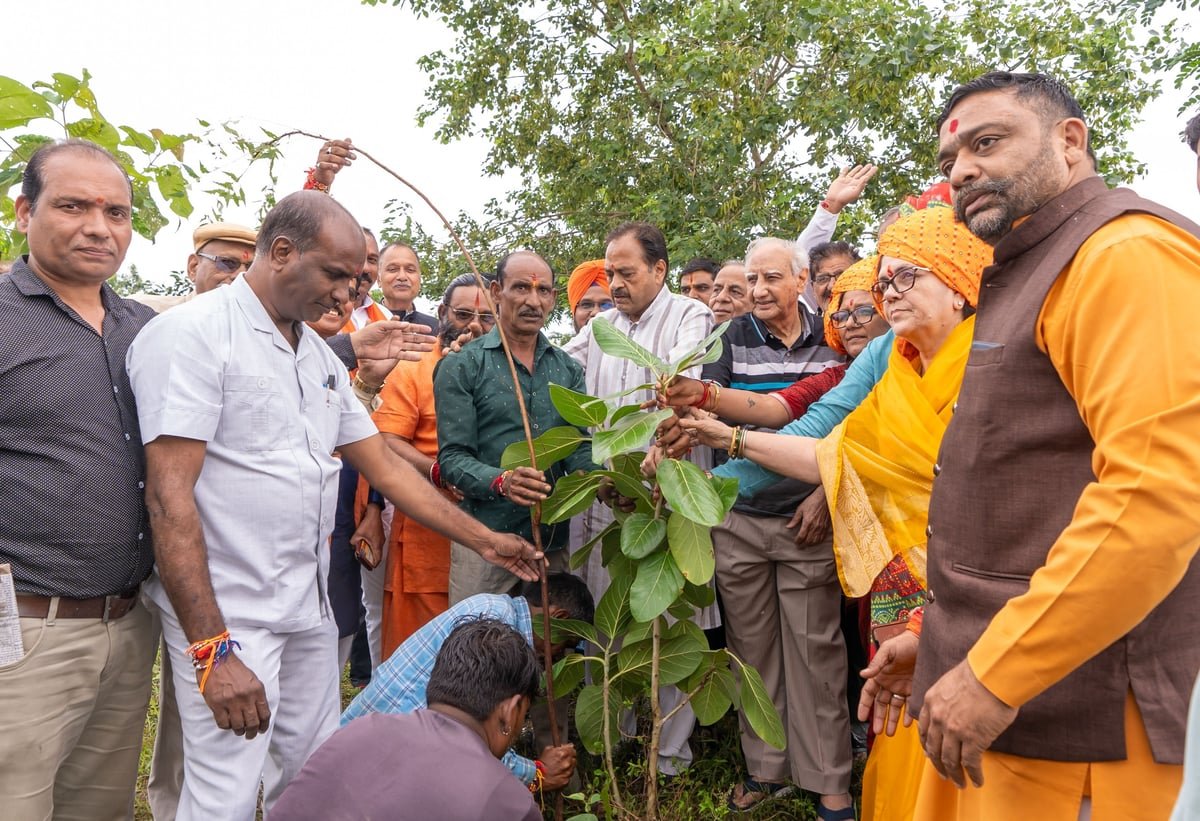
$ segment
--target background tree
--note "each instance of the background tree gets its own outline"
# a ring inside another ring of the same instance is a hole
[[[90,84],[91,74],[84,68],[79,77],[55,72],[48,81],[35,81],[31,87],[0,74],[0,143],[7,152],[0,161],[0,260],[10,260],[28,250],[24,237],[15,231],[14,202],[26,163],[36,149],[49,141],[71,137],[87,139],[113,152],[131,179],[133,190],[132,226],[139,235],[152,240],[168,222],[164,209],[183,219],[193,214],[192,194],[200,189],[216,198],[212,214],[219,219],[224,206],[247,203],[240,179],[258,159],[266,162],[269,181],[260,210],[260,216],[274,204],[274,161],[279,156],[274,134],[264,132],[267,140],[258,144],[247,139],[230,123],[213,124],[197,119],[198,133],[171,134],[155,127],[142,130],[110,121],[102,113]],[[172,282],[156,283],[131,272],[120,281],[122,287],[136,279],[147,293],[187,293],[181,272],[173,272]],[[185,162],[185,148],[201,149],[190,162]],[[200,156],[214,166],[211,170]]]
[[[951,86],[992,67],[1047,70],[1069,81],[1090,116],[1102,171],[1111,181],[1128,180],[1140,169],[1124,139],[1141,107],[1159,91],[1153,72],[1184,45],[1169,20],[1158,29],[1150,27],[1161,0],[1113,0],[1084,3],[1067,0],[949,0],[940,3],[915,0],[508,0],[392,0],[421,16],[438,16],[458,37],[452,47],[420,58],[430,82],[419,121],[437,123],[436,137],[446,142],[480,132],[492,142],[484,173],[518,172],[522,185],[505,199],[488,203],[480,219],[463,221],[476,249],[534,245],[561,274],[602,252],[602,236],[618,221],[633,218],[652,220],[666,231],[672,258],[740,256],[750,236],[767,230],[787,235],[802,230],[839,165],[871,161],[883,167],[857,208],[844,219],[841,235],[857,241],[886,208],[935,181],[932,122]],[[432,280],[461,272],[436,239],[422,233],[401,208],[389,227],[423,245]]]

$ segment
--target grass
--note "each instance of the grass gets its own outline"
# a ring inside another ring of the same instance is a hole
[[[664,821],[692,821],[696,819],[745,818],[754,821],[812,821],[816,819],[814,799],[800,792],[788,797],[766,802],[750,814],[731,813],[725,805],[731,787],[746,777],[740,746],[736,715],[731,712],[711,727],[698,727],[690,741],[695,760],[688,770],[671,780],[661,779],[659,791],[660,815]],[[599,799],[606,781],[601,758],[586,753],[575,738],[580,754],[578,767],[583,783],[580,795],[585,801],[566,799],[564,818],[589,812],[605,817]],[[148,717],[144,730],[135,803],[135,821],[149,821],[152,817],[145,797],[158,711],[158,666],[156,662]],[[629,809],[638,814],[645,787],[645,760],[637,744],[624,744],[616,764],[623,798],[630,804]],[[356,694],[344,670],[341,691],[343,709]],[[857,801],[861,788],[861,764],[856,764],[852,791]],[[545,806],[546,818],[553,817],[553,802],[549,799]],[[524,733],[521,741],[532,748],[532,733]]]

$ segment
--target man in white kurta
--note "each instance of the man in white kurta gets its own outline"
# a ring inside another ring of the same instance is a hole
[[[206,294],[150,322],[131,346],[127,362],[147,453],[147,496],[158,564],[146,590],[160,609],[184,734],[184,778],[177,819],[254,819],[260,780],[268,810],[313,750],[336,728],[339,711],[336,629],[325,588],[341,461],[331,454],[336,449],[407,513],[531,579],[537,575],[528,561],[534,554],[519,538],[492,533],[439,497],[418,494],[418,474],[386,448],[352,389],[345,367],[305,322],[343,302],[365,254],[361,231],[348,212],[321,194],[301,192],[283,199],[264,221],[254,266],[228,287]],[[202,674],[193,668],[190,644],[226,635],[237,643],[234,651]]]
[[[616,307],[600,314],[619,331],[668,362],[680,358],[701,342],[712,329],[712,314],[704,303],[674,294],[666,287],[667,255],[665,240],[659,228],[642,221],[620,225],[608,237],[604,266]],[[563,349],[584,366],[587,391],[592,396],[606,396],[638,385],[654,382],[648,368],[603,354],[592,335],[590,322]],[[685,705],[664,725],[660,738],[659,771],[672,776],[690,764],[693,758],[688,742],[696,718],[690,706]],[[571,522],[572,545],[577,547],[587,542],[614,520],[610,507],[598,502]],[[609,585],[609,574],[601,563],[601,551],[593,550],[581,574],[598,603]],[[669,685],[660,688],[660,702],[664,713],[671,711],[683,697],[678,688]],[[715,603],[698,614],[695,622],[704,629],[720,626],[719,614]],[[654,398],[653,390],[647,389],[622,397],[622,404],[639,403]],[[698,447],[692,456],[702,467],[711,468],[711,450]],[[700,366],[684,373],[698,378]]]

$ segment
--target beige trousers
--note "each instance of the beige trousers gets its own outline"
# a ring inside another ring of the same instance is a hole
[[[766,689],[783,722],[787,740],[787,751],[780,751],[762,742],[740,715],[742,746],[750,776],[761,781],[780,782],[790,779],[799,787],[821,794],[840,794],[849,790],[852,765],[848,708],[846,700],[847,656],[840,628],[841,595],[831,542],[798,546],[785,518],[752,516],[734,511],[713,533],[717,581],[724,603],[726,634],[730,650],[761,673]]]
[[[60,820],[111,821],[133,818],[134,789],[151,686],[152,668],[158,641],[155,620],[142,606],[136,606],[122,618],[106,623],[98,619],[58,619],[54,602],[47,619],[20,619],[25,657],[0,669],[0,815],[12,821]]]

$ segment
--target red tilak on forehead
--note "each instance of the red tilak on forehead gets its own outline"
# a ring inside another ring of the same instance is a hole
[[[959,123],[958,119],[952,119],[949,124],[949,133],[953,134],[957,131]]]
[[[95,200],[96,206],[101,206],[105,205],[106,201],[104,197],[98,196]]]

